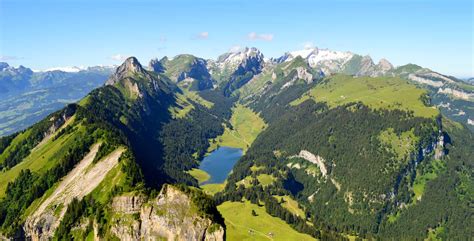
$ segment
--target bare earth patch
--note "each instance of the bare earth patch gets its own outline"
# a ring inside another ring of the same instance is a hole
[[[110,170],[116,166],[120,157],[124,150],[123,148],[119,148],[114,151],[105,158],[97,163],[93,164],[94,157],[95,157],[99,148],[100,144],[95,144],[90,151],[59,184],[54,191],[25,222],[25,230],[26,234],[35,240],[49,239],[47,237],[52,237],[66,211],[68,205],[74,198],[81,199],[95,189],[102,181]]]

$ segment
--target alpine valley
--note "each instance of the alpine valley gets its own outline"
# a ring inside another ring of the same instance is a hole
[[[243,48],[209,60],[187,54],[151,60],[146,68],[134,57],[130,57],[114,70],[96,67],[74,73],[59,71],[35,73],[24,67],[15,68],[2,63],[0,67],[0,90],[7,96],[23,96],[25,102],[4,102],[16,108],[33,101],[34,95],[50,88],[81,88],[68,98],[72,91],[59,91],[53,99],[81,99],[75,103],[56,105],[46,111],[50,114],[31,126],[23,124],[1,131],[0,143],[0,239],[13,240],[355,240],[473,240],[474,228],[474,87],[471,83],[412,64],[395,67],[385,58],[376,63],[368,56],[325,49],[311,48],[286,53],[282,57],[267,59],[257,48]],[[229,161],[237,161],[224,181],[214,176],[228,171],[224,168],[206,172],[205,163]],[[13,118],[1,119],[0,127],[17,123],[32,123]]]

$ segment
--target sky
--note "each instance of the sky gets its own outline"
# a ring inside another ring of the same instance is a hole
[[[410,63],[414,63],[441,73],[461,77],[474,77],[473,0],[430,1],[426,0],[335,0],[331,1],[231,0],[178,0],[170,1],[132,0],[43,0],[0,0],[0,60],[15,66],[22,65],[38,70],[62,66],[87,66],[120,64],[126,56],[136,56],[145,66],[151,58],[187,53],[201,57],[216,59],[220,54],[243,46],[258,47],[267,58],[280,56],[287,52],[313,46],[371,56],[376,63],[380,58],[386,58],[396,66]]]

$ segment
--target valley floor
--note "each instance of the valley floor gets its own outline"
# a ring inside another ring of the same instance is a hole
[[[210,141],[211,144],[208,150],[208,152],[215,150],[219,146],[225,146],[239,148],[245,152],[247,150],[258,135],[261,132],[265,129],[267,125],[260,116],[249,108],[239,104],[238,104],[233,108],[232,115],[230,122],[233,128],[226,127],[224,133],[220,136]]]
[[[293,229],[286,223],[282,220],[276,217],[273,217],[266,212],[264,207],[253,204],[248,201],[243,202],[225,202],[218,207],[218,209],[224,217],[227,228],[227,240],[280,240],[284,241],[289,240],[315,240],[311,236],[299,233]],[[253,216],[252,212],[254,210],[257,216]]]

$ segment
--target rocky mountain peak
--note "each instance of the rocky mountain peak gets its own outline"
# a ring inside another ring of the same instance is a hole
[[[126,59],[123,64],[119,66],[114,74],[107,80],[106,85],[112,85],[125,78],[137,73],[147,74],[146,70],[145,70],[136,58],[132,56]]]
[[[277,59],[277,63],[288,62],[300,57],[304,59],[308,63],[311,68],[317,68],[321,70],[326,74],[340,72],[343,67],[354,55],[353,53],[349,52],[335,51],[327,49],[321,49],[316,47],[312,47],[285,53],[286,54],[281,57]]]
[[[183,82],[181,86],[187,88],[194,90],[202,90],[212,88],[213,84],[211,76],[207,67],[207,61],[203,59],[190,54],[180,54],[170,59],[164,58],[158,63],[154,65],[155,72],[161,68],[163,68],[163,72],[174,82]]]
[[[257,48],[253,47],[250,48],[246,47],[235,51],[226,53],[218,57],[217,62],[218,64],[223,65],[229,65],[233,66],[238,65],[247,60],[248,59],[255,59],[260,61],[258,62],[263,62],[264,58],[264,56]]]
[[[0,71],[2,71],[7,68],[9,67],[8,63],[4,62],[0,62]]]
[[[383,70],[381,71],[385,71],[392,70],[393,69],[393,65],[387,60],[383,58],[381,59],[380,60],[377,65],[378,69]]]
[[[151,60],[150,61],[148,67],[150,71],[155,71],[153,72],[161,73],[165,72],[165,68],[161,62],[156,58]]]
[[[372,58],[368,55],[364,55],[366,56],[363,56],[361,62],[364,63],[368,65],[374,65]]]
[[[127,58],[124,63],[120,66],[118,70],[122,69],[122,70],[126,71],[135,72],[144,72],[144,70],[142,66],[136,58],[132,56],[132,57]]]
[[[34,73],[33,72],[30,68],[27,68],[22,65],[19,65],[16,69],[14,66],[10,66],[8,63],[4,62],[0,62],[0,71],[4,72],[8,72],[8,74],[15,75],[25,75],[30,76]]]

